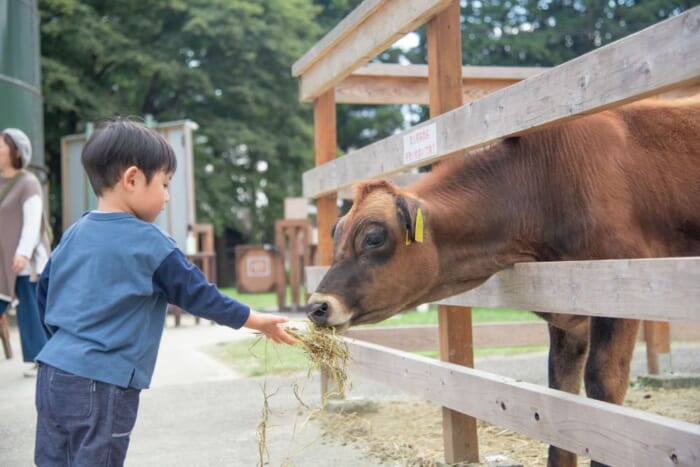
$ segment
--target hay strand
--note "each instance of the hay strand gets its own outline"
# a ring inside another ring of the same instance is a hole
[[[287,332],[294,337],[312,364],[312,369],[323,369],[327,371],[337,390],[337,395],[344,399],[347,382],[347,369],[350,356],[347,346],[344,342],[337,340],[335,329],[331,328],[319,328],[310,323],[308,330],[302,330],[290,327],[286,328]],[[329,394],[323,394],[324,404]]]
[[[256,433],[257,435],[259,456],[258,467],[261,467],[269,463],[270,456],[267,447],[267,426],[270,416],[269,400],[270,394],[267,393],[266,384],[266,379],[262,386],[263,399],[262,418],[257,427]]]
[[[335,330],[327,328],[318,328],[310,324],[307,328],[285,327],[286,331],[297,340],[298,346],[304,353],[310,364],[308,371],[309,375],[315,369],[321,369],[327,371],[340,397],[344,399],[347,382],[347,370],[349,358],[349,352],[345,343],[337,340]],[[269,399],[278,392],[269,393],[267,388],[268,358],[268,351],[267,340],[265,340],[264,353],[263,357],[265,378],[262,387],[263,401],[262,418],[257,427],[257,435],[259,456],[258,463],[259,467],[270,465],[270,455],[267,448],[267,431],[271,414]],[[292,388],[294,396],[302,407],[312,413],[317,412],[302,400],[300,385],[293,383]],[[330,392],[329,389],[326,394],[322,394],[322,403],[324,407]],[[288,457],[284,462],[283,466],[294,465]],[[260,337],[251,346],[250,350],[260,342]]]

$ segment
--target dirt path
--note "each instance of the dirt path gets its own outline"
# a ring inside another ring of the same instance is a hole
[[[443,458],[441,407],[422,401],[385,401],[372,406],[371,410],[358,414],[345,415],[329,413],[321,414],[317,417],[329,439],[334,440],[345,439],[362,452],[381,461],[398,462],[407,467],[432,467]],[[480,421],[478,426],[479,448],[482,466],[496,465],[498,460],[511,459],[528,467],[546,465],[547,444],[499,427]],[[690,389],[664,390],[639,388],[632,388],[628,393],[625,405],[672,418],[700,424],[700,388]],[[579,465],[588,465],[588,459],[580,458]]]

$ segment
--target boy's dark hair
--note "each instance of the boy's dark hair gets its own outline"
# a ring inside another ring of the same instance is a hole
[[[81,156],[81,161],[96,195],[101,196],[104,190],[113,188],[126,169],[132,166],[139,168],[144,174],[148,183],[157,172],[162,171],[173,173],[176,169],[176,159],[173,149],[163,137],[140,123],[128,119],[118,118],[104,123],[93,133],[84,146]]]

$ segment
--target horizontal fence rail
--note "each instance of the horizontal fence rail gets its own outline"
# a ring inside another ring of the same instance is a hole
[[[486,323],[474,324],[472,328],[473,336],[473,347],[479,349],[504,347],[549,346],[549,336],[546,321],[540,320],[532,322],[528,321],[522,322]],[[435,350],[439,348],[439,329],[437,325],[405,325],[407,326],[376,327],[353,327],[343,332],[343,336],[385,346],[404,351],[416,351]],[[670,324],[670,338],[677,341],[700,340],[700,323],[676,322]],[[644,329],[641,328],[638,335],[638,341],[644,341]]]
[[[520,134],[673,89],[700,83],[700,6],[557,67],[542,72],[402,132],[303,173],[303,197],[316,198],[346,189],[356,182],[370,178],[392,175],[432,163],[455,152],[481,147],[508,136]],[[604,463],[619,466],[700,466],[700,426],[594,400],[361,341],[340,336],[349,346],[352,370],[453,410],[524,434]],[[700,323],[700,257],[620,260],[522,263],[497,273],[479,288],[438,302],[447,305],[511,308],[583,315]],[[292,75],[300,77],[300,100],[327,99],[379,99],[358,87],[379,75],[370,68],[352,73],[399,38],[451,4],[451,0],[395,1],[366,0],[294,65]],[[307,292],[315,291],[328,267],[307,267],[306,276]],[[412,152],[411,141],[418,135],[429,137],[429,151]],[[405,347],[426,345],[423,339],[401,342]],[[362,336],[362,328],[349,330]]]
[[[392,104],[397,105],[410,104],[429,105],[428,66],[415,64],[409,65],[371,63],[360,68],[337,84],[334,89],[336,103],[367,104]],[[462,84],[463,102],[469,102],[488,94],[540,73],[549,68],[531,67],[467,66],[462,66]]]
[[[292,75],[300,77],[299,96],[302,101],[313,100],[350,74],[355,69],[368,62],[406,34],[413,31],[435,14],[445,9],[453,0],[403,0],[397,1],[375,0],[366,0],[352,12],[292,66]]]
[[[700,6],[682,14],[486,96],[478,100],[441,115],[399,134],[389,137],[303,173],[303,197],[315,198],[368,178],[388,175],[431,163],[457,151],[483,146],[504,137],[543,127],[588,113],[595,112],[670,89],[689,85],[700,81]],[[436,148],[427,156],[406,163],[404,140],[422,129],[434,132]]]
[[[497,273],[481,286],[468,292],[437,302],[441,304],[463,306],[479,306],[493,308],[511,308],[535,311],[651,320],[700,322],[700,257],[674,258],[521,263]],[[316,289],[328,267],[306,267],[306,290],[311,292]]]
[[[632,409],[585,398],[469,368],[435,360],[356,340],[344,338],[351,353],[350,365],[360,373],[380,382],[401,388],[408,393],[451,409],[521,433],[604,463],[621,467],[700,466],[700,426]]]
[[[343,336],[389,347],[397,350],[408,351],[418,351],[435,350],[439,348],[439,329],[437,325],[405,325],[407,326],[375,327],[352,327],[343,332]],[[499,323],[482,323],[473,325],[473,348],[488,348],[534,346],[546,346],[550,342],[546,323],[542,320],[534,321]]]

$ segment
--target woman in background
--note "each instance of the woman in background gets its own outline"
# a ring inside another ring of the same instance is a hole
[[[32,150],[30,141],[26,134],[19,129],[9,128],[0,132],[0,311],[0,315],[6,311],[11,304],[17,303],[17,321],[20,333],[23,360],[33,365],[24,373],[28,378],[36,375],[35,357],[44,345],[47,339],[39,318],[36,300],[36,281],[47,261],[50,248],[43,218],[43,202],[41,186],[37,178],[30,172],[25,170],[31,159]]]

